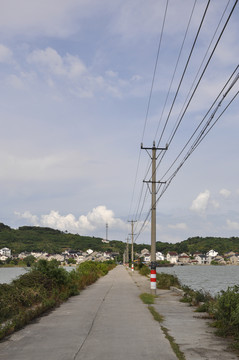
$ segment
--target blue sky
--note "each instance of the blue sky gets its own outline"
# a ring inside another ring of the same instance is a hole
[[[168,2],[167,14],[163,34],[162,25],[167,1],[115,0],[50,0],[41,2],[29,0],[2,0],[0,18],[0,94],[1,98],[0,115],[1,126],[0,139],[1,170],[0,175],[0,221],[15,228],[24,225],[47,226],[85,235],[105,237],[105,223],[109,224],[109,239],[125,240],[130,230],[128,220],[137,219],[136,231],[138,235],[137,242],[150,243],[150,224],[139,234],[142,225],[150,208],[150,196],[148,192],[140,216],[136,209],[141,209],[140,196],[143,182],[149,162],[149,157],[145,151],[140,149],[140,144],[150,147],[154,141],[158,142],[207,2],[202,0],[196,2],[182,52],[171,88],[170,84],[194,2],[188,0]],[[238,236],[239,229],[238,102],[236,98],[211,131],[179,171],[157,205],[157,240],[175,242],[194,236]],[[239,52],[238,40],[239,26],[239,9],[237,5],[170,147],[157,171],[157,179],[163,180],[163,175],[207,111],[223,86],[238,64]],[[204,56],[206,61],[235,1],[213,0],[210,5],[160,145],[165,146],[181,111],[193,82]],[[162,33],[161,44],[148,115],[146,116],[159,41]],[[221,106],[217,115],[238,90],[237,82]],[[213,40],[213,34],[225,9],[225,14]],[[212,38],[212,44],[207,55],[206,51]],[[163,111],[168,92],[168,101]],[[146,193],[146,183],[142,189]]]

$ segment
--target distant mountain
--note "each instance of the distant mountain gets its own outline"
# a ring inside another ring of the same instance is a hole
[[[184,252],[189,254],[193,254],[196,252],[205,253],[212,249],[216,250],[219,254],[223,254],[230,251],[239,252],[239,237],[224,238],[222,237],[192,237],[181,242],[174,244],[165,243],[159,242],[156,243],[156,247],[158,251],[164,252],[171,251],[175,251],[179,253],[183,253]]]
[[[30,252],[33,251],[42,251],[50,253],[60,253],[67,249],[79,250],[84,251],[90,248],[95,251],[106,251],[119,252],[121,256],[125,250],[127,243],[116,240],[109,241],[109,243],[102,243],[102,238],[98,237],[81,236],[81,235],[64,232],[47,227],[25,226],[19,227],[19,229],[12,229],[8,226],[0,222],[0,248],[7,247],[11,249],[13,254],[17,254],[24,251]],[[213,249],[222,254],[230,251],[239,252],[239,238],[237,237],[226,238],[214,237],[193,237],[175,244],[160,242],[156,242],[156,250],[165,254],[169,251],[175,251],[179,253],[185,252],[192,254],[196,252],[205,253],[211,249]],[[150,251],[150,244],[134,244],[134,251],[139,252],[146,247]],[[129,244],[129,253],[131,250],[131,244]]]

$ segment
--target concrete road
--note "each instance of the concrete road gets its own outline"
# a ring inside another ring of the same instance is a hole
[[[95,359],[100,360],[143,360],[147,359],[152,360],[177,360],[168,342],[165,338],[158,323],[153,318],[146,306],[139,300],[140,289],[134,281],[127,270],[122,266],[118,266],[107,275],[85,290],[78,296],[73,297],[49,314],[40,318],[35,322],[14,334],[0,344],[0,359],[9,360],[91,360]]]
[[[195,307],[189,305],[185,303],[180,302],[181,297],[178,293],[171,290],[163,290],[157,289],[157,297],[154,306],[155,310],[163,316],[164,320],[162,325],[167,328],[169,333],[174,339],[179,346],[184,355],[187,360],[234,360],[238,359],[238,355],[230,350],[230,340],[219,337],[214,334],[215,329],[209,326],[210,321],[207,313],[195,313]],[[140,289],[141,293],[150,291],[150,282],[144,277],[138,274],[138,271],[131,274],[133,280]]]
[[[238,359],[238,356],[230,351],[230,342],[226,339],[214,335],[215,329],[209,326],[210,320],[205,318],[209,314],[205,313],[195,313],[195,308],[191,307],[187,304],[179,302],[179,296],[174,292],[170,290],[159,290],[158,288],[157,293],[158,297],[154,306],[157,311],[164,317],[163,325],[168,329],[171,336],[173,336],[187,360],[197,360],[201,359],[206,360],[234,360]]]

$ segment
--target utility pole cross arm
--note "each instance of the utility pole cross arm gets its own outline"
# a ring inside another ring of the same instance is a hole
[[[151,290],[152,294],[156,294],[156,196],[157,192],[156,185],[158,183],[164,183],[166,182],[156,181],[156,159],[157,161],[156,152],[158,150],[167,150],[168,148],[168,143],[165,148],[160,148],[155,146],[155,140],[153,143],[153,147],[149,148],[150,147],[143,147],[143,145],[141,142],[141,149],[145,149],[147,151],[151,158],[152,162],[152,173],[151,180],[149,181],[143,181],[149,183],[153,184],[152,185],[151,192],[152,199],[151,200]],[[152,150],[152,155],[149,154],[148,150]]]

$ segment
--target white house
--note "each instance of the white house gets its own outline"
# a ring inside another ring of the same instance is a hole
[[[9,248],[5,247],[1,249],[0,250],[0,256],[11,257],[11,250]]]
[[[212,249],[213,250],[208,251],[206,254],[207,257],[216,257],[218,254],[218,252],[217,252]]]
[[[160,252],[156,252],[156,261],[163,261],[165,259],[164,255]]]
[[[196,259],[199,265],[206,264],[207,264],[207,256],[203,254],[197,254],[195,257],[195,261]]]
[[[94,252],[93,251],[92,249],[89,249],[85,251],[88,253],[86,254],[90,255]]]
[[[207,262],[210,264],[213,259],[218,255],[218,252],[217,252],[212,249],[213,250],[208,251],[206,254],[207,258]]]
[[[166,260],[170,262],[171,263],[176,264],[178,261],[178,256],[177,252],[168,252],[166,256]]]
[[[185,253],[183,253],[179,255],[178,260],[180,263],[185,264],[189,263],[190,261],[190,257]]]

